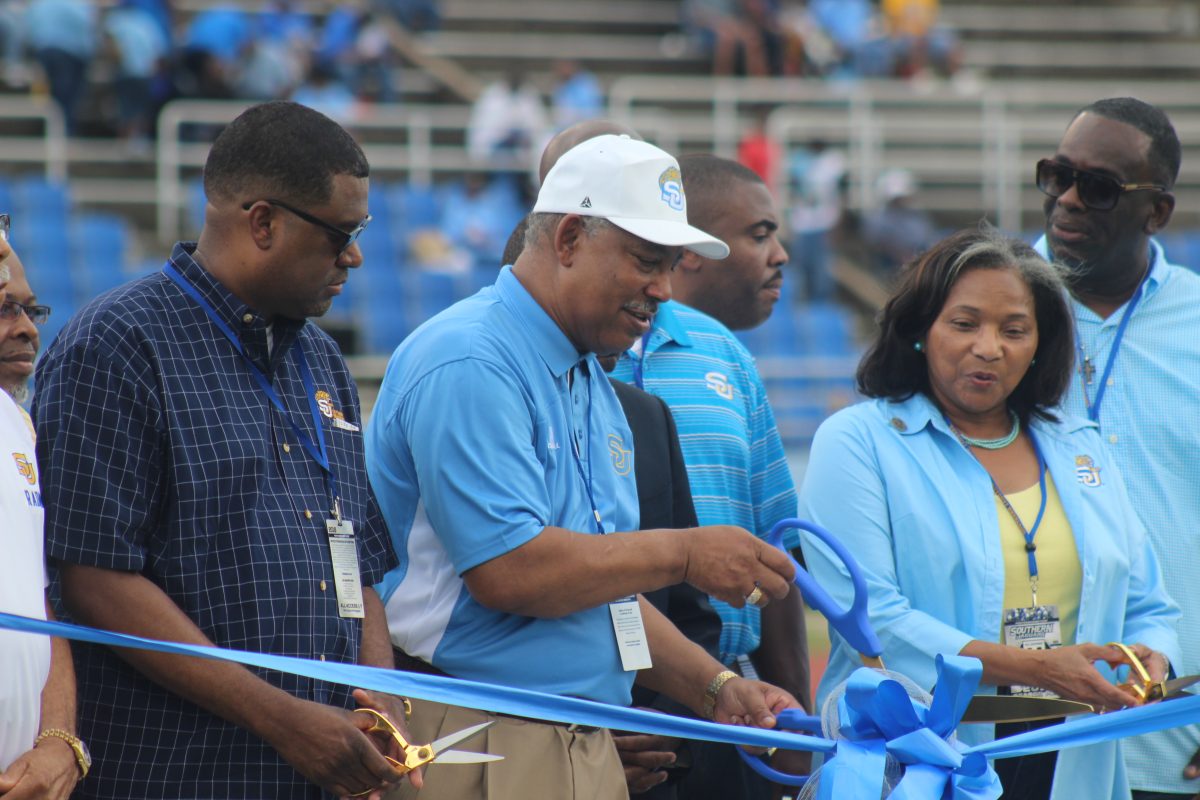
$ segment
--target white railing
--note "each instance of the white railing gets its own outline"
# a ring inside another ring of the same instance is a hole
[[[4,161],[42,164],[48,181],[60,182],[66,179],[68,162],[65,123],[61,110],[53,99],[15,96],[2,96],[0,100],[0,119],[16,121],[31,120],[41,123],[43,133],[39,136],[2,136],[0,140]]]
[[[826,81],[633,76],[615,81],[608,96],[611,116],[634,127],[646,125],[662,140],[710,141],[712,151],[730,158],[758,110],[773,105],[765,131],[787,151],[817,137],[844,148],[848,157],[851,208],[864,211],[876,205],[875,178],[886,167],[908,167],[928,183],[948,182],[953,189],[925,199],[934,210],[963,210],[964,189],[978,189],[977,207],[1005,230],[1020,230],[1022,212],[1037,212],[1041,200],[1031,189],[1031,166],[1037,157],[1051,154],[1073,111],[1095,99],[1108,96],[1134,95],[1167,109],[1186,148],[1181,190],[1200,190],[1197,158],[1186,155],[1188,145],[1200,156],[1200,95],[1193,81],[1130,84],[1079,82],[988,84],[967,95],[951,84],[914,85],[892,81],[864,81],[851,84]],[[773,183],[785,208],[792,200],[783,160]]]

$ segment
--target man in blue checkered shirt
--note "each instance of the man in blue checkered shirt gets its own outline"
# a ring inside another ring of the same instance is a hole
[[[97,298],[72,319],[38,366],[35,408],[46,511],[47,555],[59,564],[63,604],[76,622],[149,637],[339,662],[394,666],[382,606],[371,587],[396,563],[365,472],[357,392],[335,343],[306,318],[323,314],[363,256],[354,241],[367,221],[368,165],[360,148],[342,128],[316,112],[293,103],[267,103],[244,112],[216,139],[205,166],[206,220],[198,243],[177,244],[163,271]],[[367,734],[368,716],[348,711],[356,705],[373,707],[403,725],[400,700],[297,676],[172,655],[79,645],[80,735],[91,745],[95,765],[75,796],[89,798],[320,798],[369,791],[401,780]]]

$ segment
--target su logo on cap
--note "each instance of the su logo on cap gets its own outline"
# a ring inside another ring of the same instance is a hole
[[[658,178],[661,194],[661,199],[673,210],[680,211],[684,210],[684,196],[680,171],[677,167],[672,166],[663,171]]]

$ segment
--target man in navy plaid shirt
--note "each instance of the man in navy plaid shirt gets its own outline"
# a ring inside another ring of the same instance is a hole
[[[343,129],[315,111],[288,102],[254,106],[229,125],[214,143],[205,167],[206,221],[198,243],[177,244],[163,271],[95,299],[70,322],[39,365],[35,406],[46,508],[47,555],[59,564],[64,605],[76,622],[149,637],[339,662],[394,666],[381,603],[371,588],[396,562],[364,470],[360,412],[356,390],[336,345],[306,318],[323,314],[363,256],[354,241],[367,222],[368,166],[361,149]],[[286,674],[139,650],[78,646],[81,735],[92,747],[95,764],[76,796],[90,798],[315,798],[369,791],[402,779],[363,730],[372,720],[347,710],[356,704],[375,708],[404,725],[399,699]]]

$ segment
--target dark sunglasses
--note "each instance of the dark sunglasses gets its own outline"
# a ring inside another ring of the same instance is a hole
[[[330,234],[337,249],[337,257],[341,256],[357,239],[372,220],[370,213],[350,231],[345,231],[310,214],[277,199],[265,198],[263,202],[282,208],[304,221],[321,228]],[[243,204],[243,210],[249,210],[257,201],[251,201]]]
[[[1124,192],[1153,190],[1165,192],[1166,186],[1155,184],[1123,184],[1111,177],[1092,172],[1076,169],[1051,159],[1041,159],[1036,166],[1036,184],[1040,191],[1053,198],[1059,198],[1069,190],[1072,185],[1076,186],[1078,198],[1089,209],[1105,211],[1115,208]]]
[[[36,326],[46,323],[51,313],[51,307],[44,305],[25,305],[12,300],[8,300],[0,304],[0,320],[12,321],[17,320],[23,312]]]

